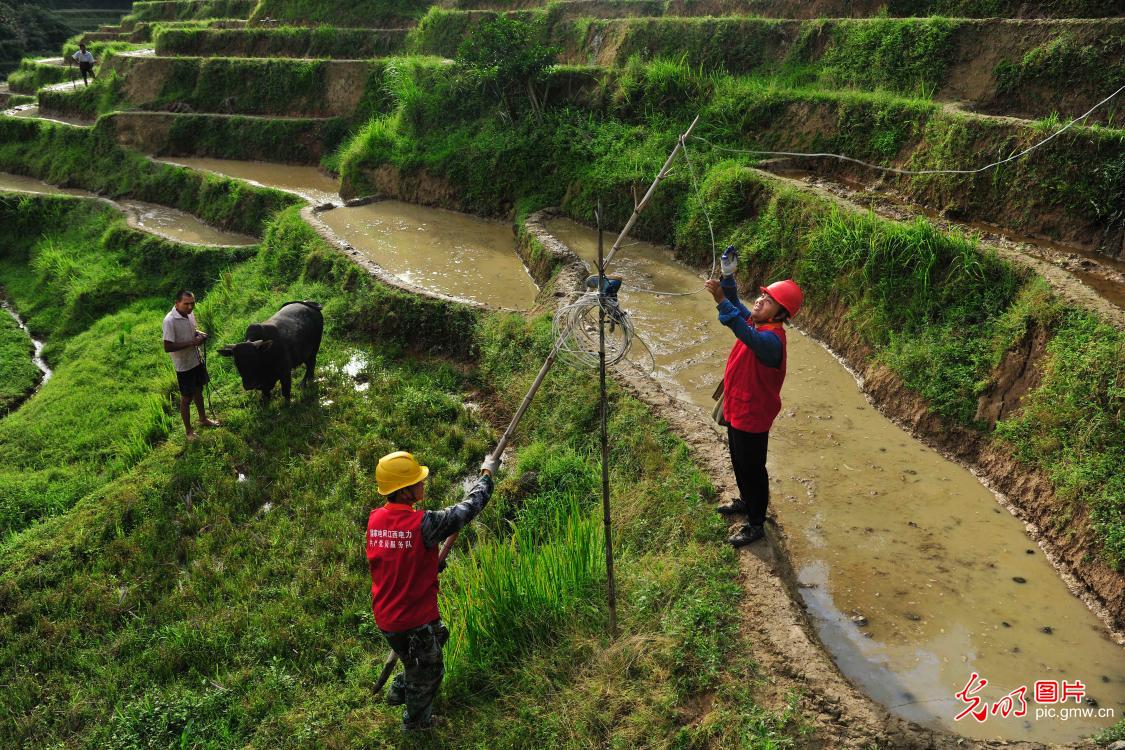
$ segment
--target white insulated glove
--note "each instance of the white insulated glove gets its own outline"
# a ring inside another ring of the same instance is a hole
[[[491,455],[487,455],[481,465],[481,471],[483,472],[487,471],[494,477],[500,467],[500,461],[498,457],[494,457]]]
[[[738,268],[738,255],[734,245],[729,245],[720,257],[720,267],[722,276],[732,276]]]

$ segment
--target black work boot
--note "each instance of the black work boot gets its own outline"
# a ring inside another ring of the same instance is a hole
[[[387,705],[394,706],[404,705],[406,698],[406,690],[403,676],[400,672],[392,682],[385,695],[385,701]]]
[[[764,527],[759,524],[744,524],[737,533],[728,538],[728,543],[735,547],[740,547],[748,545],[763,538],[764,536]]]
[[[746,514],[748,510],[746,503],[740,498],[736,498],[728,504],[717,506],[716,511],[723,515],[727,515]]]

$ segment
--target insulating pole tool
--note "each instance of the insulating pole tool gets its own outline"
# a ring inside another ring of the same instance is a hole
[[[609,253],[605,258],[603,267],[607,267],[610,263],[639,216],[655,192],[658,185],[667,175],[676,156],[683,147],[685,141],[690,135],[701,117],[697,115],[685,133],[679,136],[676,145],[660,170],[652,184],[639,203],[637,203],[632,214],[617,238]]]
[[[557,341],[540,369],[530,388],[515,413],[510,423],[491,454],[491,458],[498,460],[505,449],[519,423],[557,358],[559,349]]]

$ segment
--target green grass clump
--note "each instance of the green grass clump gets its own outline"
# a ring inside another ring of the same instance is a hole
[[[207,19],[248,18],[257,4],[257,0],[152,0],[133,3],[131,13],[122,19],[123,25],[130,26],[138,22],[203,20]]]
[[[1027,52],[1019,60],[1003,60],[995,68],[997,94],[1004,99],[1040,111],[1044,95],[1081,84],[1082,90],[1092,92],[1089,105],[1114,92],[1125,77],[1125,39],[1120,34],[1088,43],[1082,43],[1065,33]],[[1115,100],[1106,105],[1106,109],[1096,115],[1098,119],[1113,124],[1119,122],[1120,103]]]
[[[362,28],[400,28],[409,25],[423,15],[431,4],[430,0],[358,0],[346,4],[325,0],[262,0],[257,2],[253,14],[253,20],[269,18],[285,22],[298,22],[302,24],[329,24]]]
[[[388,55],[401,51],[405,42],[406,30],[357,29],[322,26],[310,27],[288,26],[279,27],[235,29],[187,28],[161,28],[154,35],[156,53],[161,56],[176,55],[252,57],[275,57],[360,59]]]
[[[44,64],[32,59],[23,59],[19,65],[8,77],[7,81],[11,91],[24,94],[34,94],[42,87],[67,81],[69,77],[77,74],[76,69],[61,65]]]
[[[944,18],[914,19],[884,19],[844,20],[833,23],[819,63],[818,79],[827,87],[852,86],[863,88],[883,88],[902,93],[930,95],[942,85],[952,60],[954,37],[960,23]],[[807,47],[821,31],[814,23],[802,27],[802,37],[797,43],[797,48]]]
[[[1119,570],[1125,569],[1125,476],[1120,468],[1125,464],[1125,425],[1122,420],[1125,391],[1121,373],[1125,372],[1125,333],[1086,313],[1068,310],[1062,317],[1047,348],[1042,384],[1025,398],[1021,412],[997,425],[997,435],[1014,449],[1018,458],[1045,471],[1065,500],[1087,506],[1092,524],[1103,541],[1105,556]]]
[[[4,414],[21,401],[40,381],[41,373],[31,360],[33,349],[31,341],[27,333],[7,311],[0,310],[0,415]]]

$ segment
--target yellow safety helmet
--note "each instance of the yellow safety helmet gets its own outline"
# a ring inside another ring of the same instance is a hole
[[[429,473],[428,467],[420,465],[410,452],[396,451],[381,458],[377,465],[375,473],[377,484],[377,490],[380,495],[388,495],[398,490],[413,485],[426,479]]]

